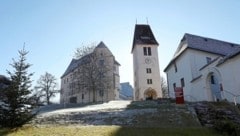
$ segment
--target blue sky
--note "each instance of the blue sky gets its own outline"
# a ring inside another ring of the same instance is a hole
[[[163,70],[171,59],[184,33],[189,33],[236,43],[240,43],[240,1],[236,0],[165,0],[84,0],[0,0],[0,74],[6,75],[6,69],[12,70],[10,63],[12,63],[12,58],[17,58],[17,51],[22,48],[25,41],[25,47],[29,52],[27,58],[29,63],[33,64],[30,71],[35,73],[33,77],[34,81],[38,80],[40,76],[46,72],[50,73],[57,77],[60,86],[60,78],[69,64],[76,48],[85,45],[102,41],[106,44],[115,56],[116,60],[120,62],[120,77],[121,82],[132,82],[133,78],[132,57],[131,50],[134,28],[137,20],[137,24],[146,24],[148,19],[148,24],[150,25],[155,36],[160,45],[158,50],[159,54],[160,68],[161,74],[164,75]]]

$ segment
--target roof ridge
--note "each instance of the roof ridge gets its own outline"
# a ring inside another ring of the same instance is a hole
[[[235,46],[236,45],[240,45],[240,44],[232,42],[224,41],[225,40],[220,40],[216,38],[214,38],[203,36],[193,34],[187,33],[185,33],[184,36],[187,35],[197,37],[204,39],[208,39],[211,40],[225,43],[229,44],[233,44]]]

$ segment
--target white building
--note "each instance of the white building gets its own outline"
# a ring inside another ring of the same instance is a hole
[[[149,25],[144,25],[136,24],[135,29],[132,47],[133,60],[134,76],[134,100],[138,100],[155,99],[162,97],[161,85],[160,80],[159,64],[158,55],[158,43],[155,38]]]
[[[165,69],[167,75],[169,94],[172,97],[174,97],[174,87],[182,87],[184,94],[184,99],[188,101],[216,101],[226,99],[232,102],[240,102],[240,79],[239,81],[240,73],[240,45],[223,41],[194,35],[190,34],[185,34],[180,43],[172,59]]]
[[[97,102],[101,101],[102,102],[119,99],[120,82],[119,69],[120,64],[116,61],[114,56],[104,43],[100,42],[97,46],[92,53],[86,55],[79,59],[73,59],[64,73],[61,78],[61,86],[60,103],[82,103]]]

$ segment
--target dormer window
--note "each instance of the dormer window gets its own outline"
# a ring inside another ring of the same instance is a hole
[[[211,62],[213,60],[209,57],[206,57],[207,64]]]
[[[141,36],[140,38],[144,40],[147,40],[151,38],[148,36]]]

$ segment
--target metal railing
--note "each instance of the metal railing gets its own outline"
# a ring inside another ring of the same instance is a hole
[[[233,97],[233,101],[236,106],[237,104],[237,98],[240,98],[240,94],[235,94],[229,91],[225,90],[223,90],[224,94],[225,95],[225,93],[229,94]],[[225,96],[223,97],[227,98]]]

